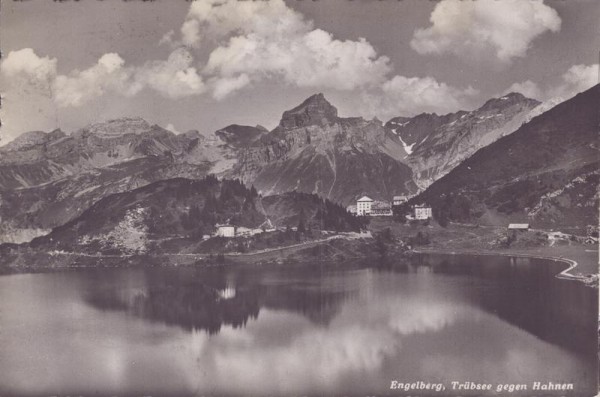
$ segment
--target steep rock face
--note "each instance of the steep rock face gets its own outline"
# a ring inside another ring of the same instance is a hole
[[[43,183],[66,176],[72,173],[69,164],[61,164],[54,161],[48,161],[49,148],[57,142],[63,141],[66,135],[61,130],[56,130],[50,133],[36,131],[25,133],[13,141],[0,148],[0,189],[7,188],[15,188]]]
[[[367,192],[375,198],[390,199],[392,195],[405,193],[415,190],[411,180],[411,170],[401,161],[407,154],[398,138],[384,128],[379,121],[359,118],[341,118],[337,116],[337,109],[327,102],[321,93],[311,97],[292,110],[284,112],[279,126],[269,133],[264,135],[253,145],[239,152],[239,160],[229,175],[239,177],[247,183],[252,183],[264,194],[275,194],[293,190],[317,194],[335,201],[347,204],[353,201],[356,196]]]
[[[110,194],[132,189],[166,178],[181,177],[196,178],[204,176],[221,158],[221,153],[205,144],[206,139],[196,131],[178,135],[138,118],[125,118],[91,125],[68,135],[59,130],[48,133],[38,132],[26,133],[12,142],[0,148],[0,218],[2,222],[0,229],[0,242],[14,241],[15,236],[36,236],[31,230],[47,230],[69,221],[98,200]],[[206,154],[211,153],[214,159]]]
[[[405,160],[413,170],[416,183],[423,189],[447,173],[479,149],[516,130],[524,123],[529,120],[535,109],[540,103],[535,100],[526,98],[520,94],[513,93],[502,97],[491,99],[478,109],[470,112],[462,111],[442,116],[434,114],[421,114],[411,119],[397,118],[391,120],[385,125],[388,129],[399,136],[409,154]]]
[[[25,151],[29,148],[34,148],[45,143],[57,140],[66,136],[66,134],[59,129],[58,129],[48,133],[41,131],[32,131],[24,133],[12,141],[5,145],[2,149],[4,152]]]
[[[451,122],[454,115],[452,114],[443,116],[439,116],[434,113],[422,113],[412,118],[398,117],[392,119],[386,123],[385,127],[389,129],[395,134],[397,134],[404,144],[408,152],[412,153],[415,145],[422,143],[430,134],[444,124]]]
[[[439,214],[446,214],[450,219],[463,220],[475,220],[487,223],[504,223],[508,220],[530,221],[537,225],[572,226],[584,226],[588,224],[597,224],[599,151],[598,146],[598,127],[600,123],[600,84],[534,118],[514,132],[481,149],[432,185],[413,201],[428,201]]]
[[[303,103],[296,107],[283,113],[279,126],[282,130],[287,130],[314,125],[323,125],[337,121],[337,109],[328,102],[322,93],[319,93],[307,98]]]
[[[233,125],[206,136],[194,130],[177,135],[156,125],[152,125],[141,118],[123,118],[90,125],[68,135],[59,130],[48,133],[36,131],[23,134],[14,141],[0,148],[0,242],[22,240],[21,236],[35,236],[39,230],[47,230],[69,221],[98,200],[108,195],[137,188],[162,179],[178,177],[199,178],[211,173],[221,175],[232,168],[238,159],[237,154],[241,147],[246,147],[268,132],[264,127],[253,127]]]
[[[40,133],[26,133],[25,137],[0,148],[0,189],[11,189],[26,188],[56,181],[63,178],[133,160],[151,156],[163,156],[183,155],[194,137],[183,135],[178,136],[158,126],[153,126],[139,118],[126,118],[91,125],[68,135],[59,130],[48,134]]]
[[[268,132],[264,127],[260,126],[253,127],[234,124],[214,132],[224,143],[234,148],[242,148],[247,147],[255,143],[263,135]]]
[[[150,130],[151,126],[147,121],[139,117],[123,117],[125,118],[114,119],[89,125],[82,130],[96,136],[102,136],[106,137],[113,136],[121,136],[131,134],[139,135]]]

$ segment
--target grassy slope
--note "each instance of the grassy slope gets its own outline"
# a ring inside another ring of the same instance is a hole
[[[536,231],[531,231],[515,244],[507,248],[500,248],[494,244],[500,238],[506,235],[506,227],[476,227],[451,224],[447,228],[442,228],[433,222],[430,226],[408,226],[387,219],[379,218],[372,221],[369,227],[374,233],[389,227],[396,238],[404,239],[414,236],[417,232],[427,233],[430,237],[431,243],[425,246],[416,247],[417,250],[424,251],[428,250],[444,252],[457,252],[504,254],[519,254],[549,257],[562,257],[577,261],[579,266],[570,273],[586,275],[598,273],[598,247],[593,245],[586,245],[571,241],[567,241],[551,246],[536,234]]]

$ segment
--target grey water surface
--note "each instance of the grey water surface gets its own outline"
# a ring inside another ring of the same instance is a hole
[[[528,390],[511,394],[534,395],[533,382],[572,383],[573,392],[547,392],[551,395],[594,395],[597,388],[597,291],[580,283],[554,277],[565,265],[536,259],[424,255],[412,258],[373,264],[364,263],[264,266],[236,266],[209,268],[105,268],[49,273],[0,276],[0,395],[143,395],[154,396],[217,395],[480,395],[484,393],[452,390],[452,382],[490,383],[495,389],[486,393],[493,395],[498,384],[523,384]],[[444,384],[442,392],[389,390],[394,379],[400,383],[423,382]]]

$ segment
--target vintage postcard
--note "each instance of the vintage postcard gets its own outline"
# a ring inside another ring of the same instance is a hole
[[[1,1],[0,6],[0,119],[0,397],[41,396],[596,396],[598,392],[598,253],[600,84],[600,2],[593,0],[381,0]]]

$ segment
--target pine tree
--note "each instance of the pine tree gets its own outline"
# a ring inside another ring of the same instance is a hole
[[[298,232],[303,233],[306,231],[306,227],[305,214],[303,207],[300,211],[299,218],[298,226],[297,228]]]

